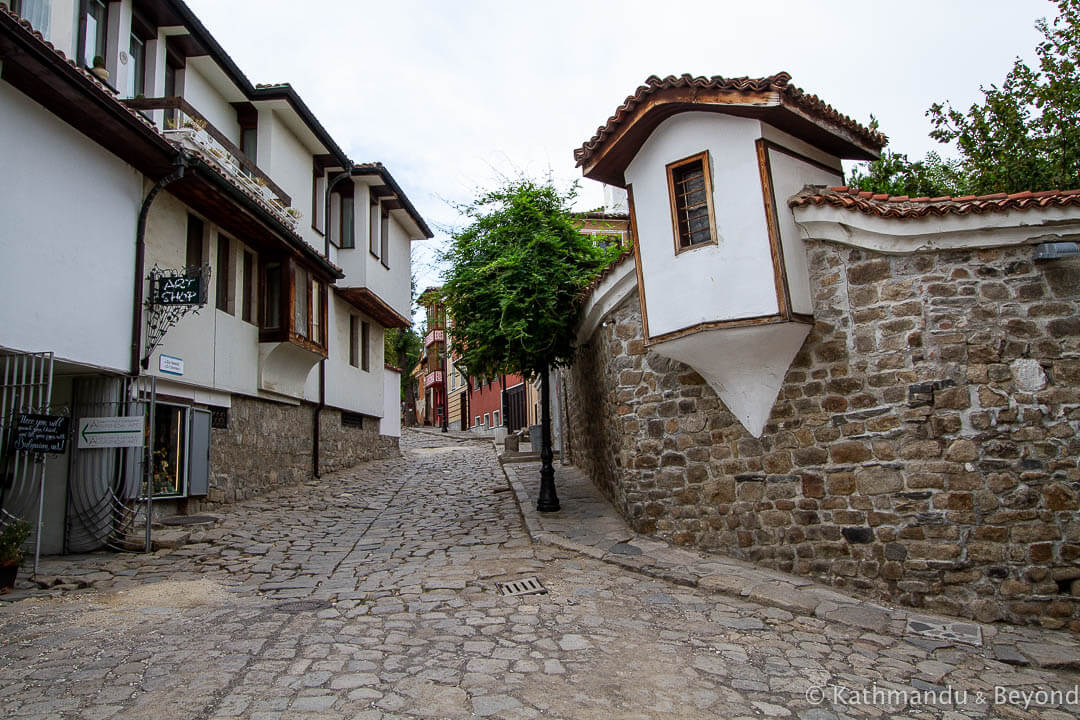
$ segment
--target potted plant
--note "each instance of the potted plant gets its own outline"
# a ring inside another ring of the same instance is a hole
[[[109,73],[105,66],[105,60],[101,55],[93,57],[91,72],[103,82],[108,82],[110,74]]]
[[[13,588],[18,569],[23,556],[22,546],[31,532],[30,524],[21,519],[16,518],[7,523],[0,531],[0,593],[8,592]]]

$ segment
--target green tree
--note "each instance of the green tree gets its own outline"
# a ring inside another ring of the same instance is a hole
[[[959,161],[945,162],[932,153],[923,162],[909,162],[905,155],[886,152],[878,161],[868,164],[866,172],[856,169],[848,184],[870,191],[913,195],[976,194],[1080,188],[1080,50],[1080,0],[1057,0],[1058,15],[1051,23],[1042,18],[1035,23],[1044,38],[1036,48],[1038,67],[1034,69],[1018,58],[1002,84],[981,88],[983,99],[962,112],[947,102],[933,104],[927,112],[933,128],[929,135],[943,144],[955,143]]]
[[[609,264],[619,249],[603,249],[579,232],[569,208],[576,194],[576,187],[563,194],[550,183],[542,184],[520,178],[479,196],[473,203],[461,209],[471,222],[465,229],[455,234],[444,258],[448,265],[442,290],[444,302],[455,327],[451,342],[459,363],[477,377],[519,372],[528,378],[541,377],[542,422],[541,489],[538,510],[558,510],[551,463],[548,370],[571,361],[580,297],[589,283]]]

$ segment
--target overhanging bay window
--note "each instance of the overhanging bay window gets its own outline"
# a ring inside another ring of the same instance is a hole
[[[314,276],[309,270],[290,259],[278,261],[264,261],[261,274],[262,290],[261,295],[260,342],[291,342],[324,352],[326,347],[327,299],[327,284]]]

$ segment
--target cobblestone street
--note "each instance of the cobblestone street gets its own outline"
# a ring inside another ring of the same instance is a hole
[[[531,543],[509,485],[489,444],[405,431],[402,459],[371,462],[313,483],[236,505],[196,542],[157,553],[89,556],[76,561],[79,575],[59,578],[51,596],[32,596],[0,607],[0,716],[23,718],[246,718],[264,720],[306,718],[799,718],[821,720],[850,717],[942,718],[993,717],[1063,719],[1076,717],[1078,675],[1069,669],[1020,667],[995,659],[989,648],[905,638],[669,583],[570,550]],[[501,597],[497,582],[537,577],[548,593]],[[941,703],[923,706],[930,693]]]

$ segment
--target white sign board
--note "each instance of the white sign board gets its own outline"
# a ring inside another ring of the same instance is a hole
[[[182,358],[162,354],[159,357],[159,370],[162,372],[179,376],[184,374],[184,362]]]
[[[78,448],[84,448],[142,447],[144,443],[144,416],[138,416],[108,417],[93,417],[80,419],[78,423]]]

